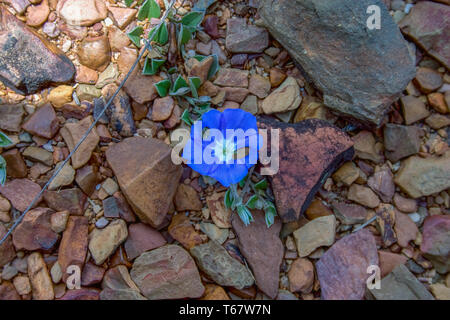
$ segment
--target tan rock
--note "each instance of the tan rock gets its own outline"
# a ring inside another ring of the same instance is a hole
[[[50,218],[51,228],[54,232],[59,233],[63,232],[66,228],[69,216],[69,212],[67,211],[64,211],[60,212],[56,212],[52,214]]]
[[[84,119],[76,123],[66,123],[64,127],[60,131],[61,136],[63,137],[70,151],[72,151],[76,145],[81,139],[87,130],[92,124],[93,120],[92,116],[89,116]],[[73,168],[76,169],[80,168],[86,164],[91,157],[93,151],[96,147],[100,139],[96,131],[96,128],[93,128],[84,142],[80,146],[71,159]]]
[[[178,214],[173,216],[172,221],[168,228],[168,232],[172,237],[183,245],[188,250],[199,244],[203,243],[203,239],[198,232],[197,233],[187,217],[183,214]]]
[[[215,193],[206,199],[209,210],[213,221],[217,227],[222,228],[231,228],[231,216],[232,212],[224,206],[224,197],[225,193]]]
[[[413,96],[403,96],[400,100],[402,107],[403,115],[405,120],[405,124],[408,125],[412,124],[429,116],[431,114],[426,107],[424,102],[420,99]]]
[[[155,121],[163,121],[168,119],[172,113],[175,106],[175,102],[172,97],[168,96],[163,98],[158,98],[154,100],[152,111],[152,120]]]
[[[430,105],[433,109],[440,113],[444,114],[448,113],[448,108],[446,104],[445,99],[443,94],[438,92],[428,94],[427,98]]]
[[[18,276],[13,279],[13,283],[15,287],[18,294],[21,295],[26,295],[30,293],[31,293],[31,285],[29,280],[27,276]]]
[[[378,206],[380,203],[380,201],[378,197],[370,188],[362,186],[355,184],[353,184],[349,189],[347,196],[349,200],[351,200],[365,206],[370,208],[374,208]]]
[[[177,211],[200,211],[203,206],[199,198],[197,191],[192,187],[188,185],[184,184],[180,184],[177,189],[175,197],[175,207]]]
[[[109,64],[111,59],[111,55],[109,42],[107,35],[102,36],[87,38],[83,39],[78,48],[77,53],[80,63],[90,68],[101,72],[104,71]]]
[[[49,186],[49,190],[56,190],[61,187],[71,185],[74,180],[75,176],[75,171],[69,163],[67,163],[61,170],[58,174],[50,184]],[[61,162],[56,165],[55,170],[57,170],[61,167],[63,163]]]
[[[56,9],[58,13],[69,25],[76,26],[90,26],[97,22],[101,21],[107,17],[107,8],[105,2],[101,0],[62,0],[58,2]]]
[[[94,84],[97,82],[98,78],[98,73],[94,70],[82,65],[78,66],[77,65],[75,79],[78,83],[90,84]]]
[[[378,151],[376,146],[376,142],[375,138],[371,132],[367,131],[362,131],[355,135],[352,139],[354,143],[354,147],[357,158],[370,160],[376,163],[382,162],[382,158]]]
[[[213,284],[205,284],[205,292],[203,296],[200,300],[230,300],[229,296],[223,288],[217,285]]]
[[[34,252],[28,256],[28,275],[31,283],[32,291],[32,295],[34,300],[54,300],[54,294],[52,282],[45,262],[42,256],[39,252]]]
[[[440,283],[436,283],[429,286],[433,295],[439,300],[450,300],[450,288],[449,288],[444,285]]]
[[[89,235],[89,250],[94,260],[97,265],[101,265],[108,257],[112,255],[119,245],[125,241],[128,235],[128,230],[125,221],[121,219],[115,220],[103,229],[94,229]]]
[[[270,81],[266,78],[262,76],[257,74],[254,74],[250,76],[249,82],[249,86],[248,88],[250,92],[256,96],[261,99],[267,97],[270,91],[271,87]]]
[[[296,109],[300,104],[302,100],[300,93],[300,89],[295,79],[289,76],[279,87],[268,96],[264,100],[261,107],[264,113],[269,114],[288,111]]]
[[[123,29],[128,26],[135,17],[137,10],[135,9],[130,8],[112,7],[111,6],[107,8],[111,13],[115,22],[120,29]]]
[[[111,50],[114,51],[121,51],[121,49],[129,45],[131,42],[128,36],[118,28],[113,25],[108,27],[108,36],[110,44]]]
[[[294,231],[293,235],[296,241],[297,247],[298,252],[300,257],[305,257],[312,253],[313,251],[322,246],[330,246],[334,243],[335,237],[336,220],[334,215],[327,216],[321,217],[312,220],[302,227]]]
[[[350,161],[343,164],[333,175],[333,180],[337,183],[341,182],[342,183],[347,186],[349,186],[358,179],[359,175],[359,170],[354,163]]]
[[[214,83],[215,84],[224,87],[239,87],[248,88],[248,78],[249,72],[245,70],[236,69],[228,68],[221,68]]]
[[[288,275],[290,290],[292,292],[310,293],[312,290],[314,282],[314,267],[312,263],[308,259],[304,258],[297,258],[291,265]]]
[[[50,9],[49,5],[48,0],[42,0],[39,5],[35,5],[27,7],[26,17],[26,21],[27,25],[34,27],[38,27],[42,25],[47,19],[50,13]]]

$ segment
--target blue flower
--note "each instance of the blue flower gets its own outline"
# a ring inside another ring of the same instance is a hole
[[[183,150],[183,158],[187,160],[187,165],[202,175],[209,176],[219,181],[222,185],[226,187],[239,182],[247,175],[249,169],[257,163],[261,137],[258,134],[256,119],[253,115],[243,110],[237,109],[227,109],[222,112],[213,109],[204,114],[201,119],[193,124],[191,128],[190,138]]]

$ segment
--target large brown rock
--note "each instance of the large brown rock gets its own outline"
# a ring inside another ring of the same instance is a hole
[[[150,76],[142,75],[141,69],[138,65],[131,74],[129,78],[126,82],[124,86],[126,93],[135,101],[140,104],[144,104],[149,102],[153,100],[158,97],[158,95],[154,84],[164,79],[156,75]]]
[[[54,45],[28,27],[9,12],[3,5],[0,9],[0,80],[7,86],[21,94],[31,94],[53,83],[62,83],[69,82],[73,77],[75,72],[75,68],[71,61]]]
[[[31,251],[40,249],[43,250],[51,250],[59,238],[57,233],[54,232],[51,228],[50,216],[55,212],[51,209],[39,207],[28,212],[13,233],[13,243],[17,251],[18,250],[27,250]]]
[[[106,152],[107,161],[117,177],[121,190],[134,210],[141,220],[157,228],[163,223],[168,212],[175,194],[182,171],[181,166],[174,165],[171,159],[171,148],[161,141],[150,138],[132,137],[110,147]]]
[[[68,277],[67,268],[71,265],[75,265],[82,269],[84,264],[88,246],[88,219],[85,217],[71,216],[68,221],[66,229],[63,234],[60,246],[59,245],[58,261],[62,271],[64,280]]]
[[[89,116],[84,119],[76,123],[66,123],[64,127],[60,131],[61,136],[63,137],[71,153],[75,147],[87,131],[88,128],[92,125],[93,121],[92,116]],[[100,138],[95,128],[94,127],[87,137],[74,154],[71,159],[73,168],[76,169],[80,168],[86,164],[89,160],[92,154],[92,152],[96,147],[100,140]]]
[[[170,299],[193,298],[198,298],[202,296],[204,292],[204,287],[201,282],[199,273],[194,261],[187,251],[176,245],[167,245],[160,248],[142,254],[134,263],[130,273],[133,280],[139,288],[144,296],[150,299]]]
[[[258,128],[263,129],[279,129],[279,171],[271,177],[273,191],[275,196],[277,211],[283,222],[289,222],[297,220],[308,207],[314,196],[323,183],[342,163],[351,159],[354,153],[352,140],[342,131],[325,121],[316,119],[310,119],[294,124],[284,123],[264,118],[259,118]],[[273,155],[276,150],[271,150]],[[270,131],[266,134],[270,137]]]
[[[32,295],[34,300],[54,300],[54,293],[52,281],[45,262],[40,252],[34,252],[29,255],[27,260],[28,268],[28,274],[30,281],[32,289]]]
[[[14,148],[3,153],[2,156],[6,162],[7,166],[6,165],[7,175],[14,178],[25,178],[27,175],[27,167],[19,150]]]
[[[360,300],[364,297],[367,279],[370,274],[367,273],[367,268],[371,265],[378,266],[378,255],[374,236],[366,229],[357,232],[344,237],[335,243],[320,259],[316,264],[317,275],[320,282],[322,299],[329,300]]]
[[[448,32],[450,28],[450,7],[447,5],[437,3],[429,1],[419,1],[412,9],[410,13],[405,18],[400,21],[399,26],[404,34],[411,38],[430,55],[432,56],[443,64],[449,69],[450,67],[450,44]]]
[[[13,207],[20,211],[26,210],[33,200],[39,193],[41,191],[41,187],[33,181],[26,179],[15,179],[8,182],[3,186],[0,186],[0,194],[1,194],[10,201]],[[36,206],[40,202],[41,198],[33,205]]]
[[[107,8],[105,2],[101,0],[62,0],[58,2],[56,9],[59,16],[65,20],[67,24],[75,26],[89,26],[106,18],[107,16]]]
[[[450,216],[446,215],[434,215],[425,219],[423,229],[423,238],[420,249],[427,258],[431,260],[437,271],[443,274],[447,273],[450,269]]]
[[[302,0],[293,1],[289,0],[263,0],[259,12],[266,26],[275,39],[281,43],[319,89],[323,92],[325,105],[342,114],[379,125],[392,102],[398,97],[415,74],[415,60],[408,50],[408,46],[382,0],[366,0],[356,1],[348,0],[326,1]],[[368,15],[367,8],[372,5],[381,7],[381,29],[369,30],[367,26]]]
[[[72,215],[83,215],[86,205],[87,197],[80,189],[76,188],[70,189],[65,189],[58,191],[45,191],[44,195],[44,199],[48,206],[56,211],[68,211]]]
[[[50,103],[47,103],[35,111],[31,117],[22,125],[23,129],[31,133],[31,134],[40,136],[45,138],[50,139],[55,135],[59,128],[58,123],[58,119],[56,118],[56,114],[53,108]]]
[[[239,249],[246,259],[253,272],[257,287],[272,299],[276,297],[278,293],[280,268],[284,252],[284,248],[279,236],[282,225],[280,218],[276,218],[274,223],[269,229],[266,224],[264,212],[256,211],[253,214],[254,222],[247,226],[245,226],[241,219],[237,215],[233,215],[232,223],[233,229],[238,239]]]

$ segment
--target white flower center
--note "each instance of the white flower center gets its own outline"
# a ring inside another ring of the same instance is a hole
[[[233,140],[229,140],[223,139],[221,140],[216,140],[215,142],[214,149],[213,147],[215,157],[218,158],[221,163],[227,162],[233,159],[234,158],[235,150],[235,144]]]

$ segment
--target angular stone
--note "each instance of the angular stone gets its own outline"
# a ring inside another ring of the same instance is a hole
[[[300,88],[296,80],[292,77],[288,77],[282,84],[267,97],[263,100],[261,107],[265,114],[269,114],[294,110],[299,107],[302,101],[302,97],[300,94]]]
[[[113,51],[119,51],[123,48],[128,46],[131,42],[127,35],[114,25],[112,25],[107,28],[108,32],[108,36],[112,52]]]
[[[37,184],[27,179],[15,179],[8,182],[3,186],[0,186],[0,194],[1,194],[10,201],[12,206],[18,210],[22,211],[26,210],[33,200],[41,191],[41,187]],[[41,198],[35,203],[34,207],[40,202]]]
[[[206,284],[205,287],[205,293],[201,299],[199,300],[230,300],[229,296],[228,295],[225,290],[221,287],[213,284]]]
[[[336,220],[334,215],[330,215],[317,218],[309,222],[305,225],[294,232],[293,235],[296,241],[297,247],[298,252],[300,257],[305,257],[312,253],[316,249],[323,246],[330,246],[334,243],[335,239]]]
[[[94,229],[89,235],[89,250],[94,260],[97,265],[101,265],[110,255],[112,255],[119,245],[125,241],[128,236],[128,230],[125,221],[120,219],[115,220],[103,229]]]
[[[92,116],[89,116],[84,119],[76,123],[66,123],[64,127],[60,131],[61,136],[63,137],[70,151],[72,151],[84,135],[93,122]],[[86,164],[89,160],[93,151],[96,147],[100,139],[95,128],[94,127],[87,137],[74,154],[71,159],[73,168],[76,169],[80,168]]]
[[[356,135],[352,137],[354,144],[355,153],[358,158],[370,160],[376,163],[381,163],[382,159],[376,147],[376,141],[371,131],[362,130]]]
[[[248,88],[248,77],[249,73],[247,70],[243,70],[230,68],[221,68],[218,73],[214,84],[219,86],[226,87],[237,87]]]
[[[0,107],[0,129],[13,132],[19,132],[22,119],[25,113],[22,105],[18,104],[16,105],[2,104]],[[1,63],[1,55],[0,57],[0,65]],[[1,78],[1,70],[0,72],[0,80]],[[0,67],[1,69],[1,64]]]
[[[418,206],[416,200],[403,197],[397,193],[396,193],[393,198],[393,202],[398,210],[405,213],[413,213],[417,211]]]
[[[123,29],[128,26],[135,17],[137,11],[138,10],[129,8],[113,7],[108,7],[108,9],[111,13],[117,25],[120,29]]]
[[[149,102],[154,100],[158,95],[154,84],[164,79],[158,76],[150,76],[142,75],[141,68],[138,66],[133,72],[125,83],[124,88],[127,94],[135,101],[140,104],[145,104]]]
[[[24,276],[18,276],[13,279],[13,283],[19,295],[25,295],[30,293],[31,291],[31,285],[29,280],[28,277]]]
[[[66,229],[67,223],[69,216],[69,212],[67,211],[64,211],[60,212],[56,212],[52,214],[50,220],[51,224],[51,228],[54,232],[59,233],[63,232]]]
[[[25,149],[22,154],[25,158],[30,160],[39,162],[49,167],[53,165],[53,157],[52,153],[42,148],[38,147],[30,146]]]
[[[15,257],[16,256],[11,236],[9,236],[5,241],[5,242],[0,245],[0,267],[2,267],[12,261]],[[0,240],[4,237],[7,232],[6,228],[1,223],[0,225]]]
[[[75,177],[75,170],[71,167],[69,163],[67,163],[61,170],[58,174],[50,184],[48,188],[50,190],[56,190],[62,187],[62,186],[66,186],[71,185]],[[55,170],[57,170],[61,167],[63,163],[61,162],[55,166]]]
[[[449,188],[450,186],[450,152],[447,152],[440,157],[434,157],[422,158],[417,156],[413,156],[405,160],[399,170],[396,174],[394,180],[397,186],[398,186],[408,195],[413,198],[417,198],[440,192]]]
[[[271,88],[270,80],[258,74],[254,74],[250,76],[249,83],[249,91],[256,96],[261,99],[265,98],[269,93]]]
[[[45,262],[42,256],[39,252],[34,252],[28,256],[28,275],[31,283],[32,289],[32,295],[34,300],[54,300],[54,292],[52,282]]]
[[[204,288],[201,282],[200,276],[194,261],[187,251],[176,245],[166,245],[157,249],[142,254],[134,263],[130,273],[133,280],[139,288],[144,296],[151,300],[168,299],[197,298],[202,296],[204,292]]]
[[[200,222],[200,227],[201,231],[207,235],[209,239],[213,240],[219,243],[219,244],[223,244],[228,238],[229,234],[229,230],[228,229],[224,229],[218,228],[215,224],[211,223]]]
[[[81,285],[84,286],[88,286],[96,284],[101,282],[105,273],[105,269],[94,264],[90,262],[89,262],[84,266],[81,278]]]
[[[414,82],[419,88],[422,92],[427,94],[432,92],[436,90],[442,86],[443,82],[442,76],[436,70],[426,67],[419,67],[417,71],[416,76]]]
[[[253,273],[257,287],[271,298],[275,298],[278,293],[280,268],[284,252],[284,248],[279,236],[282,225],[280,218],[275,218],[274,224],[268,228],[265,221],[265,214],[261,211],[255,211],[253,214],[254,221],[249,225],[245,226],[241,219],[235,214],[232,220],[233,229],[238,239],[239,247],[240,251],[246,259]],[[270,251],[270,255],[266,254]]]
[[[346,162],[332,175],[333,179],[336,183],[342,183],[347,186],[349,186],[358,179],[360,172],[356,165],[352,162]]]
[[[43,107],[38,108],[28,120],[23,124],[22,128],[32,134],[49,139],[51,139],[57,132],[59,128],[59,124],[57,119],[56,114],[52,106],[48,102],[42,106]]]
[[[308,259],[304,258],[298,258],[292,263],[288,273],[290,291],[293,292],[310,293],[312,290],[314,282],[314,267],[312,263]]]
[[[162,224],[171,205],[182,171],[181,166],[174,165],[171,159],[171,149],[164,143],[156,139],[148,138],[134,137],[126,139],[119,143],[111,146],[106,152],[107,161],[114,172],[118,180],[121,189],[134,211],[143,221],[157,228]],[[133,157],[129,156],[131,153]]]
[[[79,60],[81,64],[90,68],[101,72],[105,70],[109,64],[111,59],[111,55],[109,41],[107,35],[102,36],[86,38],[79,44],[77,53]]]
[[[331,215],[333,215],[333,213],[321,200],[317,199],[316,199],[312,201],[310,205],[305,212],[305,215],[308,220],[313,220],[320,217]]]
[[[426,1],[424,2],[420,2],[413,6],[412,10],[405,18],[400,21],[399,26],[404,34],[412,38],[420,47],[425,49],[427,53],[442,63],[448,68],[450,68],[450,48],[447,31],[450,27],[450,23],[448,19],[450,15],[450,9],[448,5],[435,3],[436,2]]]
[[[199,233],[195,230],[188,218],[182,214],[178,214],[173,216],[171,223],[168,228],[168,231],[172,238],[173,238],[182,244],[188,250],[197,245],[203,243],[203,240]]]
[[[80,288],[82,289],[69,290],[60,298],[57,300],[99,300],[99,293],[100,293],[99,289],[93,288]]]
[[[27,8],[26,17],[26,21],[27,25],[34,27],[38,27],[42,25],[47,19],[50,13],[50,8],[48,2],[48,0],[43,0],[38,4],[34,5]]]
[[[214,62],[214,57],[210,56],[200,61],[194,58],[191,58],[186,64],[186,68],[188,69],[188,73],[190,77],[198,77],[200,80],[202,85],[204,83],[208,80],[209,71]]]
[[[90,26],[99,21],[104,20],[107,16],[107,8],[105,2],[101,0],[62,0],[58,2],[56,9],[58,14],[58,15],[64,19],[67,24],[74,26]]]
[[[96,186],[98,182],[98,174],[95,166],[85,166],[77,170],[75,180],[78,185],[83,191],[83,192],[89,196],[95,191]]]
[[[393,269],[399,265],[404,264],[406,263],[408,259],[406,256],[399,254],[393,253],[388,251],[380,250],[379,252],[378,250],[380,268],[381,272],[381,277],[383,278],[390,273]]]
[[[70,216],[65,231],[64,231],[58,253],[58,262],[63,273],[63,280],[65,281],[72,271],[67,269],[72,265],[78,266],[82,270],[86,257],[88,245],[88,220],[86,217]],[[71,271],[69,274],[68,271]]]
[[[37,208],[28,212],[13,233],[13,243],[17,251],[18,250],[27,250],[31,251],[38,250],[49,250],[53,248],[59,238],[57,234],[51,228],[50,218],[53,213],[53,210],[46,208]]]
[[[434,113],[425,120],[425,123],[435,130],[437,130],[450,125],[450,118],[446,116],[440,114]]]
[[[362,230],[344,237],[338,241],[327,251],[322,256],[316,264],[316,269],[321,289],[321,297],[325,300],[359,300],[363,299],[366,287],[366,281],[368,277],[367,268],[372,265],[378,266],[378,255],[374,236],[366,229]]]
[[[253,277],[249,270],[242,264],[230,256],[226,249],[214,241],[210,240],[208,243],[196,246],[190,250],[191,255],[193,255],[200,269],[218,284],[222,286],[231,286],[240,289],[253,285],[254,281]]]
[[[427,99],[430,106],[436,111],[444,114],[448,113],[448,108],[445,99],[444,94],[443,94],[439,92],[435,92],[427,95]]]
[[[382,201],[387,203],[391,202],[393,196],[395,192],[395,187],[393,179],[393,175],[389,167],[385,166],[379,170],[374,173],[367,181],[368,186],[380,197]]]
[[[246,20],[239,18],[227,19],[227,25],[226,46],[227,50],[233,53],[260,53],[264,51],[268,46],[269,42],[269,38],[268,34],[266,30],[252,25],[247,25]]]
[[[380,289],[369,289],[370,293],[378,300],[434,300],[433,296],[425,288],[410,271],[408,271],[407,267],[403,265],[399,265],[389,274],[381,280]]]
[[[259,12],[266,26],[276,40],[280,42],[316,85],[324,94],[324,102],[327,107],[358,119],[376,124],[380,124],[390,105],[405,88],[415,74],[415,60],[409,51],[407,43],[403,38],[397,26],[391,17],[382,0],[364,0],[356,2],[350,0],[328,1],[317,2],[310,0],[293,1],[285,0],[274,2],[270,0],[263,0]],[[367,30],[367,8],[371,5],[377,5],[381,10],[382,29]],[[368,71],[365,66],[375,66]],[[336,20],[343,27],[337,27]]]
[[[110,124],[113,130],[117,131],[121,136],[128,137],[133,136],[136,131],[136,128],[134,123],[132,110],[131,106],[131,102],[129,96],[123,91],[121,89],[113,101],[112,105],[105,112],[109,119]],[[108,101],[117,87],[114,83],[102,88],[109,93],[105,94],[104,93],[105,101]]]
[[[44,194],[44,199],[49,207],[56,211],[68,211],[72,215],[82,215],[86,207],[86,203],[87,197],[80,189],[76,188],[70,189],[65,189],[58,191],[46,191]]]
[[[225,91],[225,98],[228,102],[229,101],[240,103],[244,101],[247,96],[249,92],[249,90],[245,88],[226,87],[222,89]]]
[[[426,107],[424,102],[418,98],[408,95],[410,96],[405,96],[400,99],[402,107],[403,115],[405,120],[405,124],[408,125],[428,117],[430,113]]]
[[[446,274],[450,269],[450,216],[446,215],[433,215],[435,216],[428,217],[424,220],[423,233],[422,235],[423,239],[420,248],[425,257],[432,261],[433,265],[439,273]]]
[[[343,132],[323,120],[313,119],[306,120],[296,124],[289,124],[267,119],[259,118],[258,128],[280,129],[279,146],[279,170],[271,179],[278,214],[284,223],[297,220],[305,212],[317,191],[325,181],[342,162],[351,160],[354,152],[351,139]],[[299,172],[298,168],[303,168]]]
[[[3,153],[1,155],[4,159],[6,161],[6,165],[7,175],[13,178],[25,178],[27,175],[27,167],[25,163],[19,150],[14,148]]]
[[[224,199],[225,193],[215,193],[207,197],[206,201],[213,221],[216,226],[220,228],[231,228],[231,217],[232,211],[226,208],[224,204]]]
[[[347,196],[348,200],[354,201],[360,204],[370,208],[374,208],[378,206],[380,203],[380,201],[377,195],[370,189],[361,185],[353,184],[349,189]]]
[[[141,223],[129,225],[128,232],[128,237],[124,245],[124,248],[126,252],[128,259],[133,260],[144,252],[152,250],[160,247],[166,244],[167,242],[160,232],[146,225]]]
[[[197,191],[192,187],[188,185],[184,184],[180,184],[177,189],[177,191],[174,199],[175,207],[177,211],[200,211],[203,206],[199,198]]]
[[[172,97],[168,96],[167,97],[155,99],[153,103],[152,114],[152,120],[155,121],[163,121],[168,119],[172,113],[173,110],[175,106],[175,102]]]
[[[0,58],[0,80],[7,86],[21,94],[32,94],[52,83],[62,83],[69,82],[73,77],[75,72],[75,68],[69,58],[53,44],[48,41],[39,35],[10,13],[4,6],[0,8],[1,20],[1,25]]]
[[[390,123],[385,126],[384,131],[384,136],[385,154],[388,159],[393,163],[405,157],[415,154],[419,151],[420,147],[421,138],[423,135],[423,131],[421,128],[413,126],[405,126],[393,124]]]
[[[398,244],[402,247],[405,248],[409,246],[410,241],[414,241],[417,237],[419,231],[416,225],[412,219],[407,215],[400,212],[399,213],[396,209],[395,214],[395,224],[394,229],[398,240]]]

